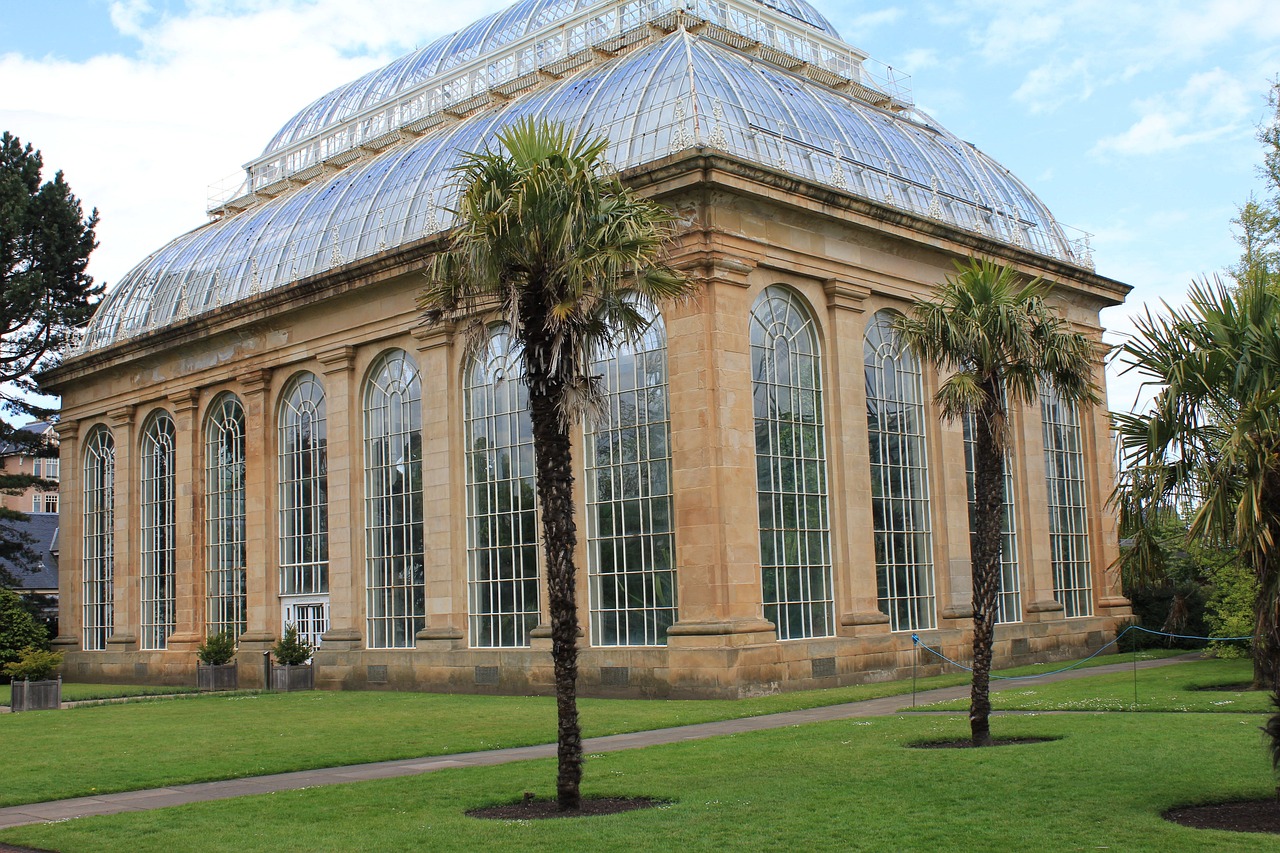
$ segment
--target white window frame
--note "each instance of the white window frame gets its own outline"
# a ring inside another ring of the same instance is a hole
[[[539,621],[539,529],[534,471],[534,451],[528,401],[517,344],[504,325],[491,327],[486,345],[469,361],[464,382],[464,405],[467,513],[469,638],[472,648],[528,647],[530,631]]]
[[[176,507],[175,490],[176,430],[172,416],[159,409],[149,417],[142,431],[140,459],[140,560],[139,589],[141,607],[139,620],[140,648],[144,650],[164,650],[167,646],[167,640],[176,628],[175,519]]]
[[[99,425],[90,432],[85,442],[83,487],[82,622],[82,648],[87,651],[103,651],[114,629],[114,483],[116,454],[113,435],[107,427]]]
[[[648,307],[649,326],[634,340],[625,341],[593,362],[591,373],[601,378],[602,410],[584,431],[584,454],[591,638],[594,646],[661,646],[667,643],[667,630],[677,621],[677,582],[675,566],[674,517],[671,473],[666,334],[661,316]]]
[[[205,634],[211,636],[229,630],[236,639],[247,629],[246,473],[246,423],[243,405],[236,395],[226,392],[216,397],[205,418],[205,587]]]
[[[414,358],[402,349],[385,351],[373,364],[365,384],[364,403],[365,528],[366,538],[366,641],[369,648],[413,648],[417,632],[426,625],[424,514],[423,510],[421,377]]]
[[[765,288],[753,303],[749,323],[755,440],[763,615],[775,625],[779,641],[834,636],[836,632],[820,343],[812,314],[800,296],[789,288],[776,285]]]
[[[891,327],[894,311],[879,310],[869,323],[864,341],[864,367],[867,389],[868,436],[872,484],[873,533],[875,545],[879,607],[890,619],[891,631],[925,630],[936,627],[936,593],[932,546],[928,448],[922,371],[919,360],[901,346]],[[896,422],[879,415],[896,414]]]

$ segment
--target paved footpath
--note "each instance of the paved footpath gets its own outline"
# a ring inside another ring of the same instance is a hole
[[[156,809],[177,805],[336,784],[416,775],[452,768],[485,766],[556,756],[556,744],[541,745],[362,764],[142,790],[21,805],[0,809],[0,828],[89,816]],[[895,714],[911,701],[909,694],[843,704],[722,721],[585,739],[585,754],[610,752],[809,723]],[[1132,662],[1065,671],[1035,679],[1035,683],[1047,683],[1107,673],[1132,671]],[[968,697],[969,685],[923,691],[916,695],[916,701],[921,704]],[[1198,659],[1199,653],[1137,662],[1140,670]],[[1026,686],[1028,680],[992,681],[992,691]]]

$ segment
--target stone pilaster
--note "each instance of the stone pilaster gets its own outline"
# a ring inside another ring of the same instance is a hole
[[[465,648],[467,619],[466,549],[465,536],[454,536],[465,529],[465,449],[459,439],[462,419],[460,374],[455,365],[456,351],[454,330],[452,325],[414,328],[418,365],[422,379],[422,448],[426,593],[426,626],[417,635],[418,648]]]
[[[669,646],[735,646],[772,641],[776,636],[773,626],[762,617],[756,487],[755,448],[748,325],[751,302],[748,278],[754,266],[737,260],[719,257],[708,263],[705,287],[694,300],[672,306],[667,315],[673,489],[675,497],[675,540],[677,552],[679,621],[669,630]]]
[[[835,278],[824,283],[828,314],[828,333],[824,342],[827,364],[824,373],[829,379],[825,402],[828,420],[827,436],[831,528],[838,622],[841,635],[882,634],[888,631],[889,618],[879,610],[874,543],[868,532],[873,529],[863,352],[866,323],[865,302],[871,291],[865,284]]]
[[[115,448],[114,495],[115,501],[114,529],[113,632],[108,639],[108,648],[114,651],[136,651],[138,647],[138,634],[140,619],[140,557],[136,532],[140,524],[138,500],[140,491],[136,431],[134,423],[136,407],[128,404],[108,412]]]
[[[245,500],[246,514],[245,537],[247,575],[246,604],[246,631],[240,638],[241,647],[248,645],[251,651],[260,651],[275,640],[277,634],[276,599],[278,588],[278,550],[274,545],[277,524],[269,491],[274,480],[275,459],[271,451],[274,446],[274,422],[267,397],[271,381],[271,370],[261,369],[237,375],[245,419]],[[245,664],[251,671],[256,660],[255,655]]]
[[[358,439],[357,419],[361,408],[353,372],[356,347],[347,345],[327,350],[318,355],[325,381],[327,447],[329,583],[329,628],[321,640],[331,648],[355,649],[361,645],[364,604],[364,566],[358,562],[363,550],[362,542],[353,541],[361,532],[363,482],[359,482],[360,460],[364,457]]]
[[[197,421],[200,391],[191,389],[170,396],[175,428],[175,514],[174,518],[175,544],[175,631],[168,639],[167,648],[176,651],[193,651],[203,638],[203,610],[202,604],[203,581],[199,569],[204,561],[198,557],[203,536],[198,535],[199,501],[202,490],[197,484],[203,483],[203,473],[200,461],[200,431]]]
[[[59,485],[59,634],[52,642],[59,650],[72,651],[80,648],[82,632],[83,528],[83,464],[81,458],[80,421],[64,418],[55,425],[59,440],[60,478]]]
[[[1104,399],[1098,404],[1081,408],[1082,443],[1085,463],[1086,494],[1095,610],[1097,615],[1124,617],[1132,615],[1131,603],[1123,594],[1119,572],[1114,567],[1119,556],[1118,525],[1116,514],[1108,504],[1116,482],[1115,458],[1106,393],[1105,360],[1110,348],[1103,343],[1101,329],[1087,329],[1086,334],[1094,346],[1093,379]]]

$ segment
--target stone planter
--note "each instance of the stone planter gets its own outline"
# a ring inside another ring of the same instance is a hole
[[[270,689],[288,692],[314,689],[314,671],[311,663],[297,666],[282,665],[272,665]]]
[[[238,688],[238,666],[234,663],[219,665],[213,665],[197,664],[197,686],[199,690],[206,691],[233,690]]]
[[[36,710],[55,710],[61,707],[61,677],[55,680],[37,681],[13,681],[11,685],[11,709],[13,713]]]

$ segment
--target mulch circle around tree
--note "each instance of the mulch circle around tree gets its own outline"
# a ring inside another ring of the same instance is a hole
[[[1262,799],[1195,806],[1180,807],[1166,811],[1162,816],[1167,820],[1192,828],[1247,832],[1280,834],[1280,801],[1275,796]]]
[[[555,799],[538,799],[527,796],[524,800],[514,803],[468,810],[466,814],[471,817],[496,820],[535,820],[584,817],[616,814],[636,810],[659,807],[669,805],[671,801],[642,797],[582,797],[580,810],[574,811],[561,811]]]
[[[1218,692],[1231,692],[1235,693],[1256,692],[1253,687],[1251,682],[1239,682],[1237,683],[1202,685],[1193,685],[1189,689],[1193,691]]]
[[[974,748],[971,739],[956,739],[952,740],[919,742],[907,745],[911,748],[926,749],[953,749]],[[992,745],[997,747],[1002,746],[1023,745],[1050,742],[1061,739],[1056,737],[1014,737],[1012,738],[997,738]]]

